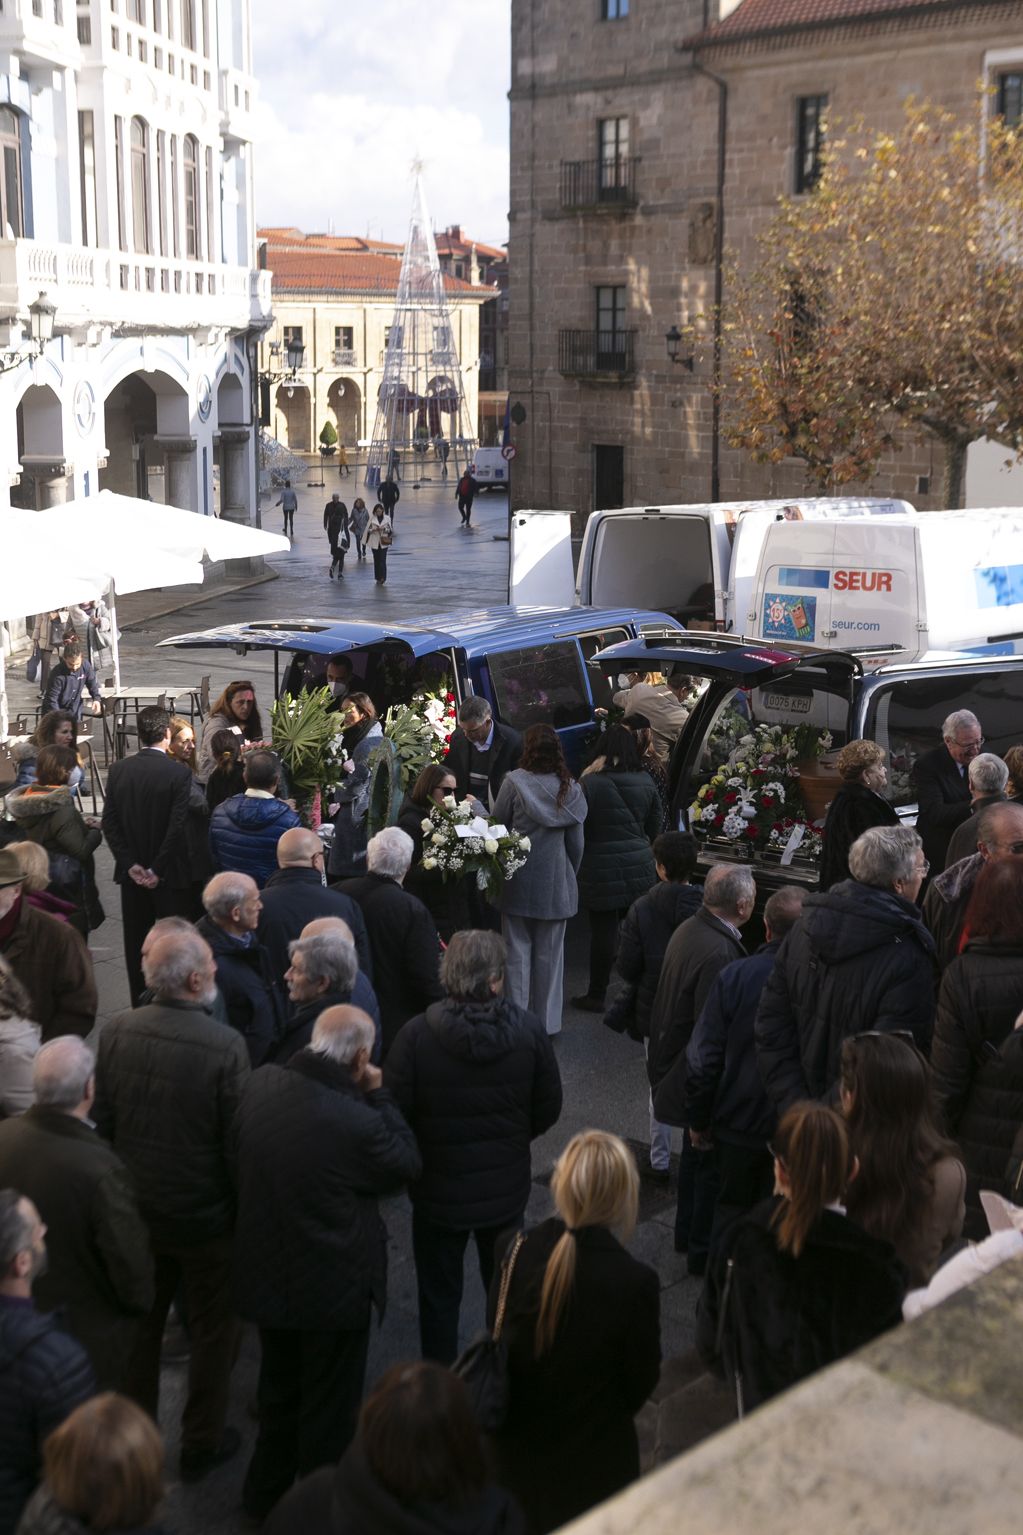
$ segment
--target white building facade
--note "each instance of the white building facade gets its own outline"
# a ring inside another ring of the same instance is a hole
[[[39,507],[106,488],[240,521],[254,521],[256,509],[256,355],[260,336],[270,322],[270,273],[256,269],[252,144],[255,97],[247,0],[0,0],[0,349],[28,348],[30,306],[42,293],[55,308],[54,335],[41,354],[0,374],[0,504]]]

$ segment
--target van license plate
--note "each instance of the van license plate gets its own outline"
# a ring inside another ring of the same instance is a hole
[[[784,711],[794,714],[810,714],[812,705],[811,695],[803,694],[768,693],[763,696],[763,707],[773,710]]]

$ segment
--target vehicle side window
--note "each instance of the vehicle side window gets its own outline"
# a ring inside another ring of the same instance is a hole
[[[590,659],[596,652],[614,644],[628,640],[630,636],[626,630],[621,628],[613,628],[605,631],[579,636],[578,642],[581,648],[585,670],[595,708],[609,708],[612,701],[612,688],[600,669],[588,666]]]
[[[506,723],[519,730],[538,723],[547,723],[557,728],[588,723],[591,718],[591,710],[576,643],[572,640],[515,651],[491,653],[489,657],[490,677],[499,716]]]
[[[980,719],[986,751],[1002,757],[1010,745],[1023,741],[1023,671],[1009,670],[983,675],[974,672],[936,677],[917,677],[901,681],[872,695],[873,714],[868,716],[865,733],[889,751],[889,794],[894,805],[899,806],[916,802],[909,778],[917,758],[941,744],[941,725],[947,716],[958,709],[970,709]]]

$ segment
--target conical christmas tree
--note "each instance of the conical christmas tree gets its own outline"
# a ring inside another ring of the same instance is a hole
[[[409,231],[402,261],[395,312],[386,343],[383,381],[380,388],[365,484],[374,489],[386,478],[457,478],[476,450],[476,433],[467,409],[460,362],[422,182],[421,168],[417,166]]]

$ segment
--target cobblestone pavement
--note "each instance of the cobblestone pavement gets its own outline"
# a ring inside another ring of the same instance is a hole
[[[189,686],[209,672],[213,695],[233,676],[251,677],[264,706],[272,694],[272,656],[154,651],[156,642],[173,634],[251,619],[340,616],[399,621],[445,611],[493,605],[506,601],[508,543],[494,538],[507,533],[508,505],[503,495],[491,492],[476,499],[473,534],[460,529],[453,488],[403,486],[385,588],[374,585],[371,561],[359,566],[350,554],[343,583],[328,578],[329,553],[322,527],[323,506],[336,486],[348,505],[364,489],[327,471],[325,488],[300,486],[293,550],[268,562],[277,579],[206,598],[191,590],[141,594],[120,604],[122,677],[125,684]],[[534,1187],[527,1218],[535,1222],[551,1212],[546,1180],[558,1153],[573,1133],[590,1125],[613,1130],[645,1146],[647,1139],[645,1072],[640,1047],[604,1028],[599,1019],[566,1008],[564,1029],[556,1045],[565,1087],[565,1104],[560,1123],[534,1146]],[[233,1379],[231,1419],[245,1439],[240,1456],[200,1484],[185,1487],[176,1480],[178,1428],[188,1366],[168,1363],[162,1380],[161,1423],[168,1445],[169,1494],[168,1525],[179,1535],[230,1535],[249,1528],[238,1508],[240,1485],[255,1428],[251,1413],[258,1367],[258,1340],[248,1328]],[[673,1252],[674,1192],[647,1184],[633,1251],[657,1269],[661,1279],[664,1358],[680,1355],[690,1346],[698,1283],[686,1276],[685,1259]],[[389,1308],[382,1328],[374,1328],[367,1382],[371,1383],[394,1361],[419,1355],[409,1201],[403,1196],[386,1202],[383,1211],[390,1238]],[[112,883],[110,859],[104,847],[96,860],[107,920],[90,940],[100,987],[100,1022],[128,1004],[122,954],[118,895]],[[586,931],[579,919],[570,926],[565,981],[566,998],[586,989]],[[483,1292],[469,1251],[462,1323],[466,1342],[483,1324]],[[11,682],[12,713],[33,694],[16,663]],[[653,1455],[658,1413],[647,1407],[642,1422],[646,1459]],[[263,526],[277,531],[280,513],[272,504],[263,506]],[[163,611],[184,600],[188,608]]]

